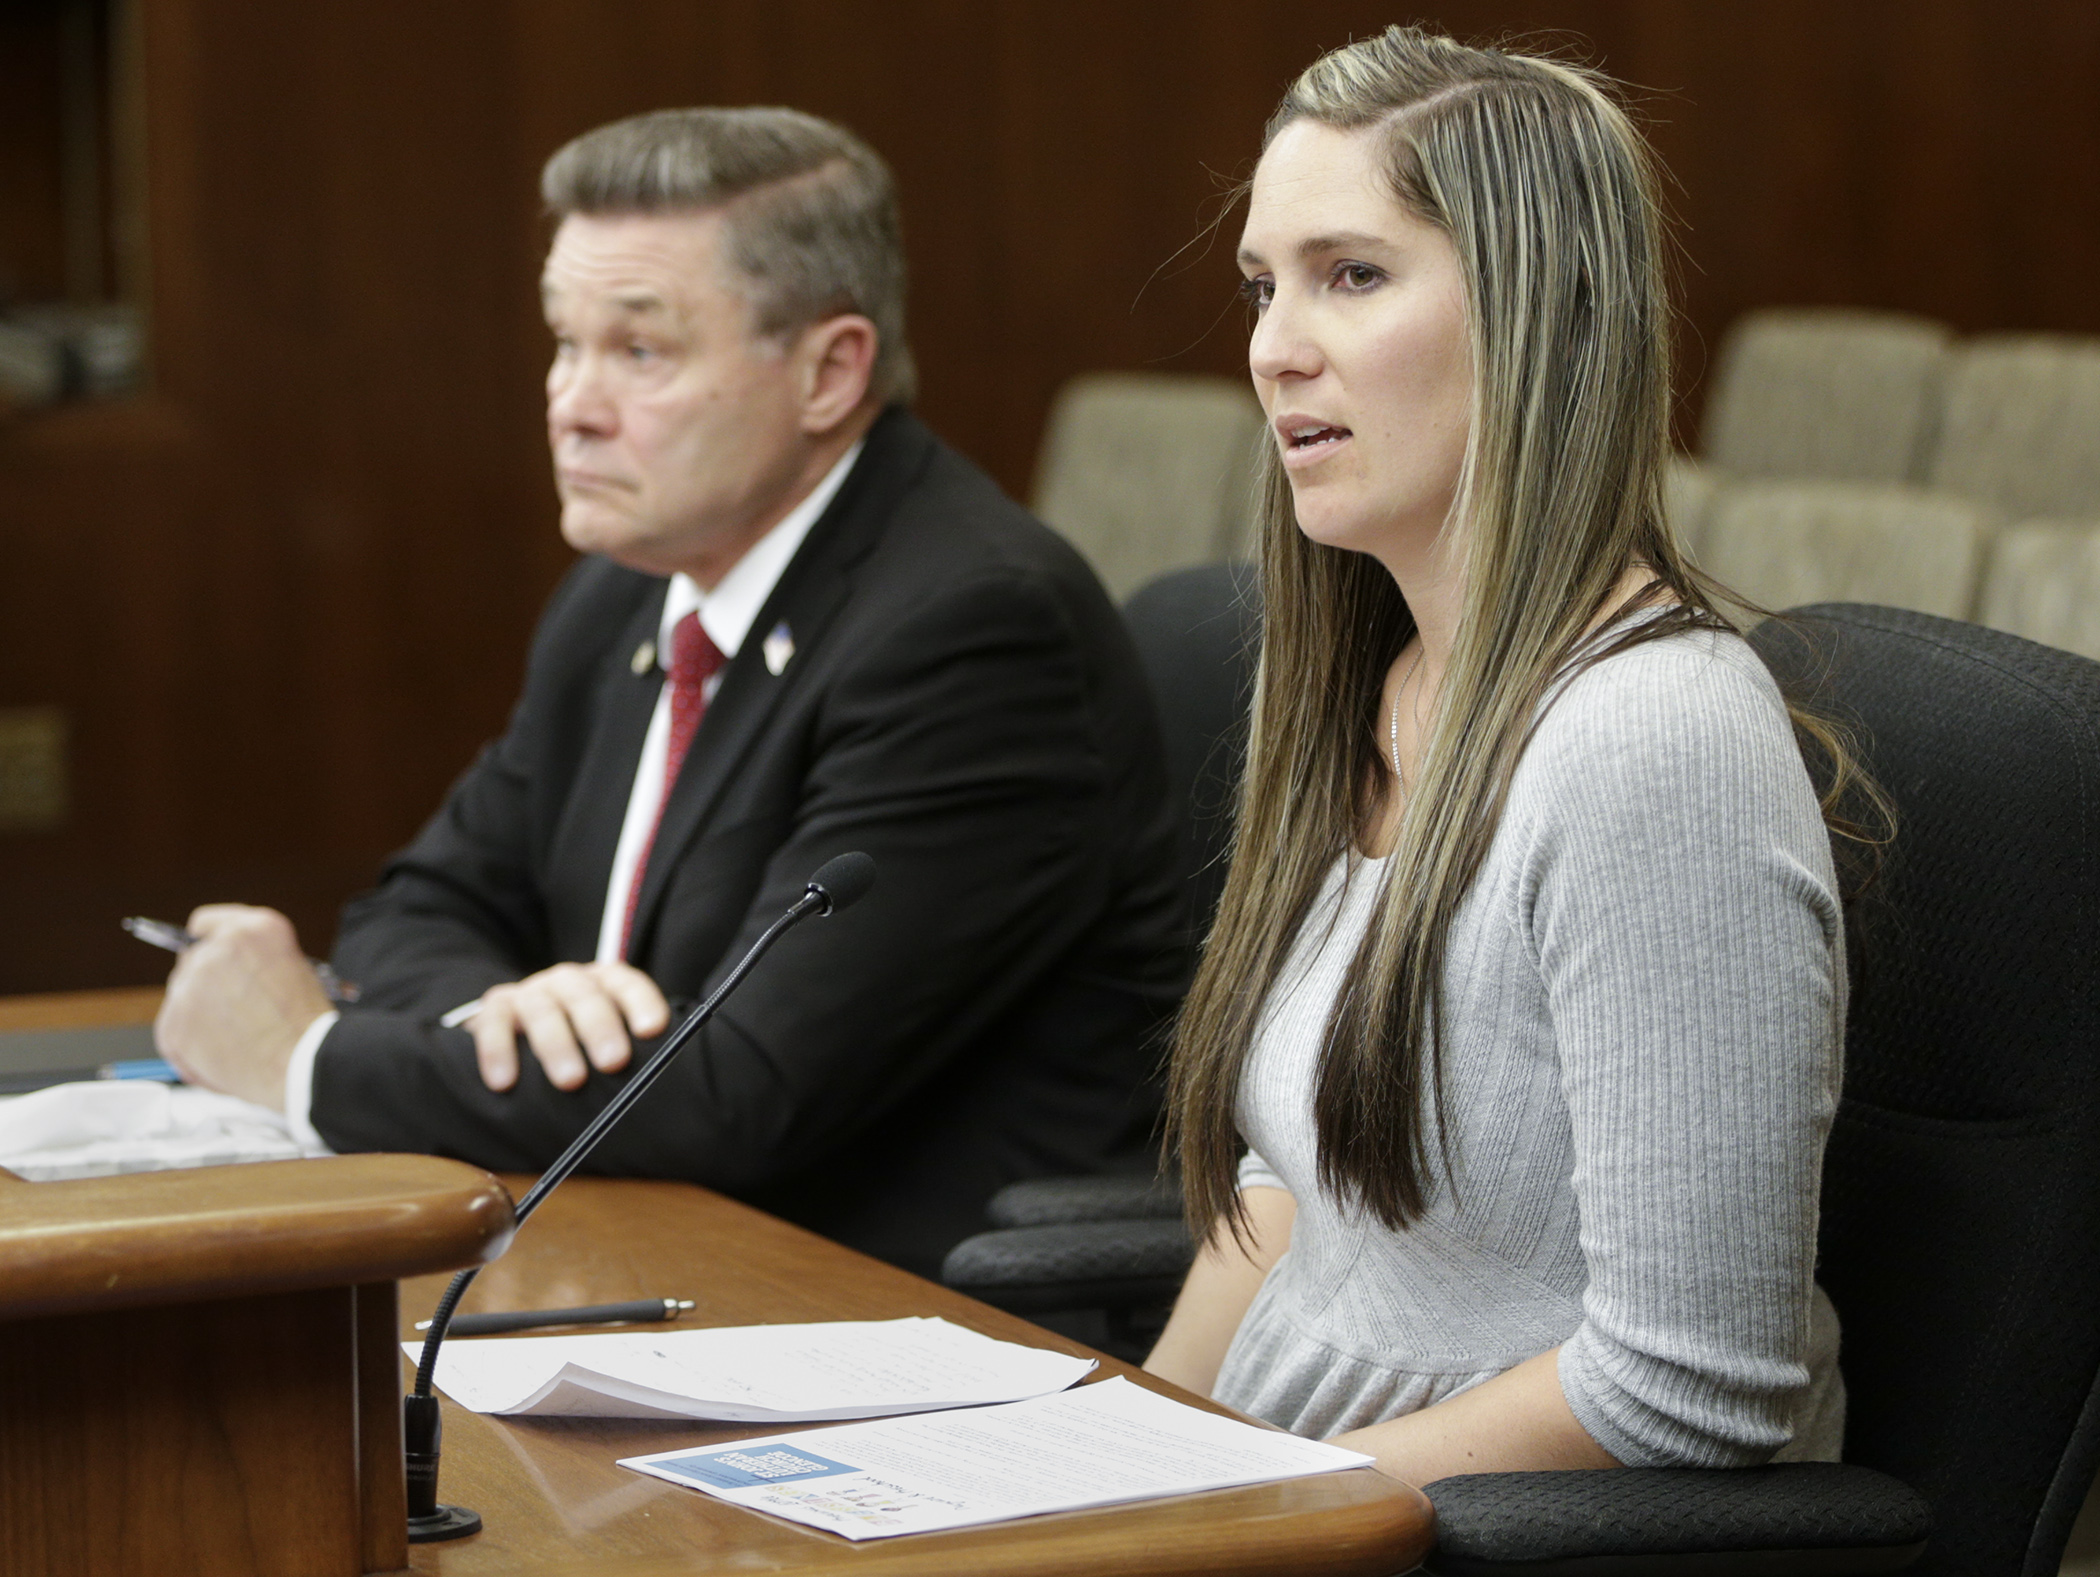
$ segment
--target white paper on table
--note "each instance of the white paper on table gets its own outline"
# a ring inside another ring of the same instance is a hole
[[[434,1381],[449,1397],[476,1412],[515,1415],[709,1419],[769,1423],[870,1417],[1007,1402],[1068,1388],[1097,1367],[1090,1359],[999,1341],[932,1316],[873,1322],[830,1322],[448,1342],[440,1349]],[[420,1358],[421,1343],[402,1344],[411,1358]]]
[[[1370,1456],[1191,1408],[1118,1377],[1065,1393],[979,1410],[925,1414],[622,1459],[620,1465],[702,1491],[720,1499],[860,1541],[1310,1475],[1369,1464]]]
[[[175,1168],[297,1158],[329,1152],[301,1147],[281,1113],[206,1089],[142,1080],[87,1080],[0,1099],[0,1165],[31,1181],[51,1181]]]

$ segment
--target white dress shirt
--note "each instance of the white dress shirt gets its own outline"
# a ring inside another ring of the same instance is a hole
[[[667,672],[676,624],[689,612],[697,612],[702,627],[726,660],[737,657],[758,615],[805,538],[843,484],[865,444],[857,441],[804,499],[743,555],[711,590],[704,590],[682,572],[670,578],[656,642],[659,669],[666,671],[639,758],[607,886],[595,959],[599,963],[619,961],[627,897],[657,821],[665,789],[664,778],[671,723],[671,688]],[[285,1079],[285,1113],[294,1138],[303,1145],[327,1148],[310,1120],[314,1068],[319,1049],[340,1015],[332,1009],[309,1025],[294,1048]],[[457,1028],[473,1017],[479,1000],[449,1011],[440,1023]],[[721,679],[721,669],[707,680],[703,693],[710,702]],[[791,651],[792,631],[767,632],[785,638]]]

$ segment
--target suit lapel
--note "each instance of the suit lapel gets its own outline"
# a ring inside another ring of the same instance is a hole
[[[662,684],[662,668],[653,661],[637,672],[632,661],[643,641],[655,645],[665,596],[661,583],[652,595],[644,596],[601,661],[595,684],[593,723],[551,847],[542,883],[550,915],[573,918],[574,924],[552,939],[556,959],[593,958],[609,879],[646,734]]]
[[[784,698],[808,670],[850,586],[852,568],[876,543],[896,501],[928,459],[934,440],[906,410],[892,407],[871,428],[864,452],[840,491],[803,543],[723,674],[664,809],[641,890],[629,953],[641,959],[651,942],[670,875],[711,818],[740,763],[748,757]],[[783,622],[792,633],[794,653],[779,675],[769,672],[763,652],[765,636]]]

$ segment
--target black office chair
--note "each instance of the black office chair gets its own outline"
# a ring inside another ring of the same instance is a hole
[[[987,1206],[992,1230],[959,1243],[943,1263],[943,1282],[1005,1309],[1056,1325],[1133,1360],[1148,1351],[1193,1259],[1177,1185],[1152,1173],[1023,1181],[1000,1191]],[[1244,760],[1247,716],[1259,633],[1259,585],[1251,565],[1218,565],[1169,572],[1132,595],[1123,612],[1158,703],[1171,779],[1178,803],[1186,807],[1181,859],[1186,935],[1199,942],[1219,901],[1230,837],[1232,800]]]
[[[1202,566],[1168,573],[1144,585],[1126,602],[1123,614],[1159,707],[1169,776],[1179,803],[1187,807],[1181,864],[1186,900],[1186,926],[1193,941],[1202,940],[1223,887],[1234,799],[1245,758],[1248,714],[1260,633],[1259,573],[1249,564]]]
[[[1761,627],[1752,641],[1781,680],[1852,722],[1865,758],[1895,803],[1900,826],[1882,878],[1854,916],[1864,959],[1851,1010],[1844,1097],[1826,1161],[1820,1276],[1841,1314],[1849,1413],[1844,1468],[1803,1466],[1734,1472],[1480,1475],[1429,1486],[1441,1523],[1433,1572],[1889,1571],[1925,1532],[1924,1509],[1866,1470],[1879,1469],[1921,1492],[1934,1524],[1918,1573],[1968,1577],[2052,1577],[2100,1459],[2100,917],[2100,664],[1978,627],[1896,610],[1828,604]]]

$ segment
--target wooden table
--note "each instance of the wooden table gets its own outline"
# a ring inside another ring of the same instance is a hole
[[[511,1197],[484,1171],[427,1156],[366,1155],[30,1183],[0,1171],[0,1577],[332,1577],[403,1570],[407,1552],[395,1279],[472,1264],[500,1251],[512,1228]]]
[[[1005,1576],[1116,1572],[1380,1577],[1413,1568],[1432,1542],[1433,1515],[1424,1496],[1367,1468],[1118,1508],[860,1543],[764,1516],[615,1466],[618,1457],[747,1437],[754,1427],[609,1420],[494,1419],[446,1404],[441,1499],[480,1511],[486,1531],[461,1542],[411,1547],[412,1570],[449,1577],[688,1577],[707,1571]],[[510,1250],[478,1278],[464,1310],[556,1307],[657,1296],[692,1297],[687,1326],[938,1315],[989,1335],[1101,1358],[1100,1378],[1121,1374],[1177,1399],[1228,1411],[1032,1325],[716,1195],[684,1184],[572,1179],[524,1226]],[[447,1278],[430,1276],[402,1283],[403,1337],[430,1312]]]
[[[0,997],[0,1033],[93,1029],[149,1025],[156,1016],[164,994],[162,987],[154,986],[21,995]]]
[[[154,1056],[151,1026],[164,992],[158,987],[0,997],[0,1087],[31,1088],[34,1083],[16,1083],[22,1076],[70,1070],[89,1070],[106,1063]]]

